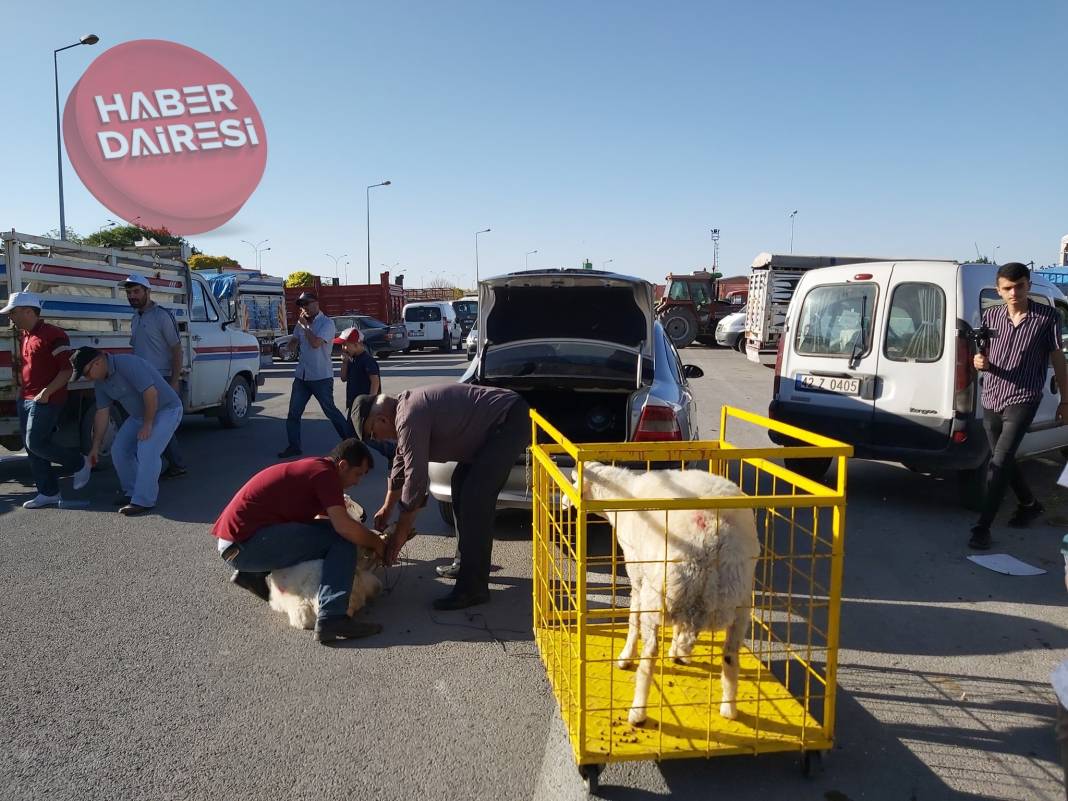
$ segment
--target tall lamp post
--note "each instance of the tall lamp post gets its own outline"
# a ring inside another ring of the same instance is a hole
[[[794,223],[798,210],[794,210],[788,215],[790,219],[791,223],[790,242],[790,253],[793,254],[794,236]]]
[[[391,181],[387,180],[380,183],[368,186],[366,192],[367,229],[367,284],[371,284],[371,267],[370,244],[370,222],[369,199],[370,189],[378,187],[391,185]]]
[[[247,240],[239,240],[253,248],[255,256],[254,257],[254,262],[258,271],[259,267],[261,246],[268,242],[270,239],[265,239],[255,244]]]
[[[610,259],[603,261],[601,264],[602,269],[609,264],[615,261],[613,260],[615,259]]]
[[[533,255],[538,253],[538,250],[533,250],[525,253],[525,268],[529,270],[529,255]]]
[[[99,41],[99,37],[93,33],[81,36],[79,42],[53,50],[54,68],[57,148],[58,186],[60,222],[60,240],[66,240],[63,176],[61,126],[58,84],[58,53],[71,48],[86,45],[94,45]]]
[[[475,232],[475,245],[476,267],[476,290],[479,283],[479,267],[478,244],[478,235],[492,231],[488,228],[486,229]]]
[[[257,271],[262,271],[262,253],[270,251],[272,247],[267,247],[260,250],[257,254],[257,261],[256,263]]]
[[[340,274],[338,266],[340,259],[345,258],[349,254],[343,254],[340,256],[335,257],[328,253],[324,254],[329,258],[334,259],[335,269],[335,275],[340,279]],[[346,282],[347,284],[347,277]]]

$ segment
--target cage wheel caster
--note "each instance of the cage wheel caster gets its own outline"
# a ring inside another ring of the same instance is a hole
[[[801,774],[806,778],[810,778],[822,769],[822,752],[817,750],[806,750],[802,752],[800,763]]]
[[[603,766],[598,764],[591,764],[587,765],[581,765],[578,767],[579,773],[584,781],[587,792],[591,795],[595,795],[599,789],[599,779]]]

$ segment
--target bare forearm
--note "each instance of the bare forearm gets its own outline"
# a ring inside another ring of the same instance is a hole
[[[99,450],[103,440],[107,427],[110,415],[110,408],[98,409],[95,415],[93,429],[92,450]]]
[[[172,357],[171,380],[172,385],[180,381],[182,368],[182,355],[181,346],[177,345],[172,348]]]
[[[378,395],[380,391],[381,385],[380,375],[370,375],[370,395]]]

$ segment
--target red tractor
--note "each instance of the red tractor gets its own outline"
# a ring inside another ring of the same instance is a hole
[[[741,310],[745,302],[746,290],[731,291],[726,298],[719,298],[719,274],[705,271],[684,275],[668,274],[663,296],[656,306],[657,316],[676,348],[686,347],[696,340],[705,344],[715,344],[715,330],[719,322],[728,315]]]

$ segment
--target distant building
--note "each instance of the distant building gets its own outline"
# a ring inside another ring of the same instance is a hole
[[[1061,240],[1059,263],[1062,266],[1068,266],[1068,236],[1064,236]]]

